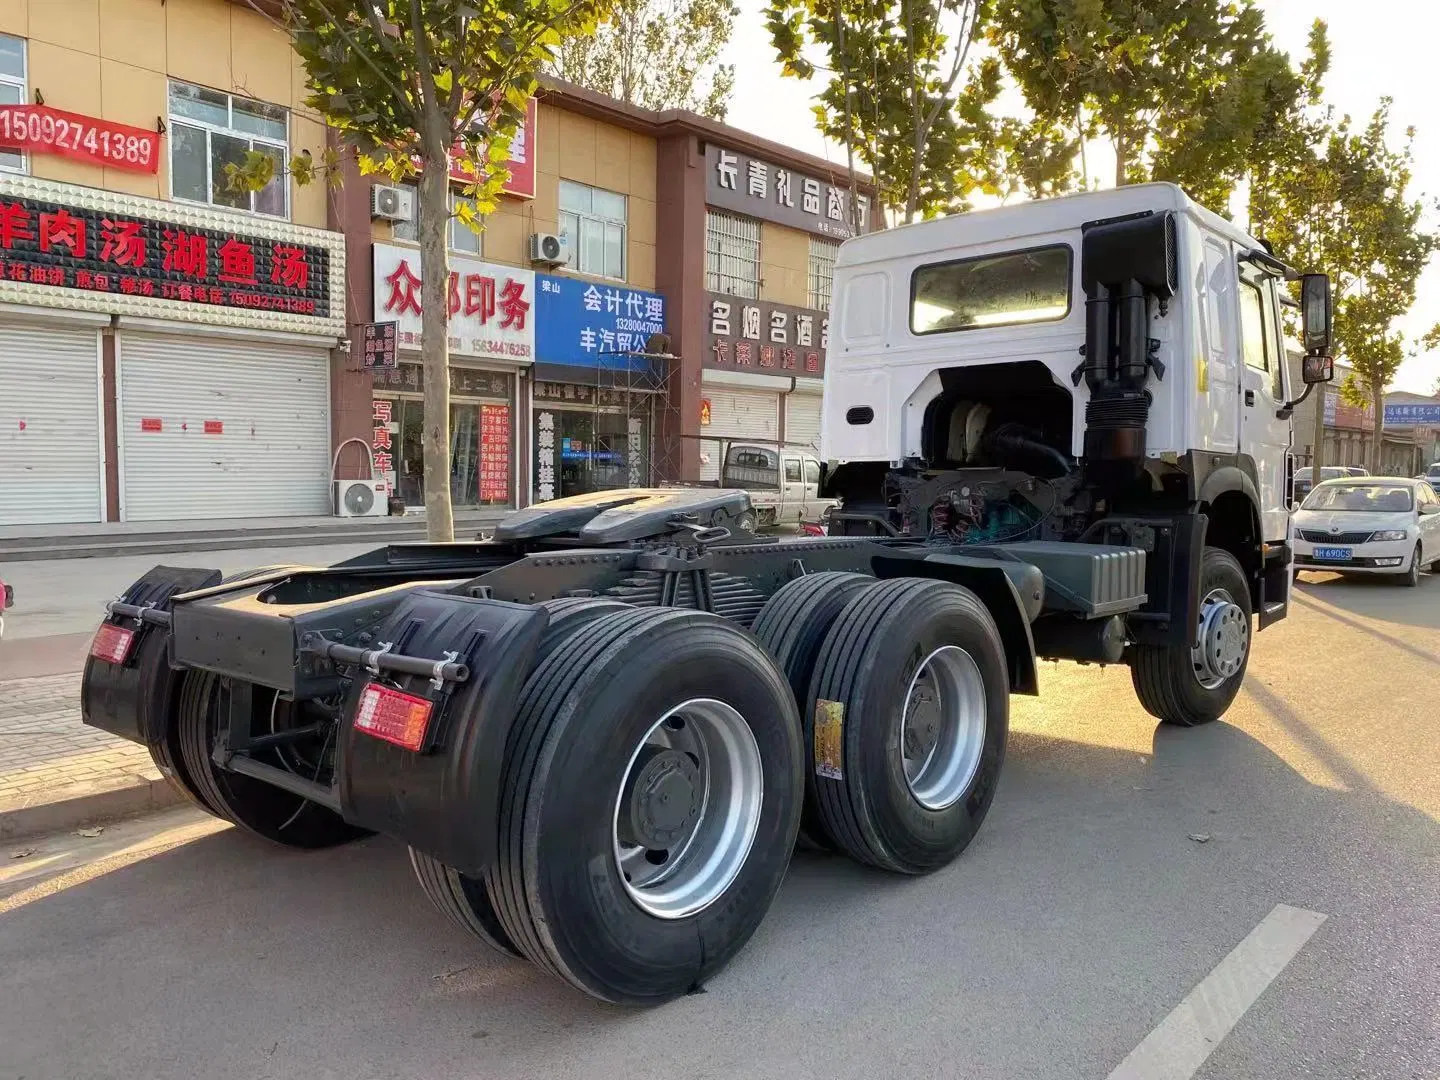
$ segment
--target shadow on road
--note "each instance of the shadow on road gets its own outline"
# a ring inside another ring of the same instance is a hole
[[[1358,616],[1426,629],[1440,630],[1440,573],[1423,574],[1418,588],[1407,588],[1386,577],[1342,576],[1336,574],[1301,571],[1296,578],[1297,589],[1292,594],[1297,602],[1316,610],[1324,610],[1316,600]]]
[[[896,879],[836,858],[800,857],[754,944],[702,994],[640,1014],[597,1005],[523,963],[497,957],[450,925],[424,901],[398,845],[378,839],[312,855],[273,849],[228,830],[74,885],[0,916],[0,1037],[9,1077],[226,1077],[627,1077],[1085,1077],[1103,1076],[1276,902],[1311,908],[1332,916],[1307,950],[1205,1068],[1204,1077],[1358,1075],[1359,1056],[1403,1039],[1435,1065],[1440,901],[1440,838],[1432,819],[1388,798],[1335,759],[1345,792],[1312,785],[1246,733],[1222,723],[1191,731],[1157,730],[1149,756],[1023,733],[1013,735],[1002,789],[981,836],[955,865],[924,879]],[[1306,725],[1271,694],[1259,701],[1302,736]]]

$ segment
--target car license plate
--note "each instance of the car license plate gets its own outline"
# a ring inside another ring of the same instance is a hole
[[[1349,561],[1352,557],[1353,549],[1348,547],[1315,547],[1314,552],[1314,559],[1324,561]]]

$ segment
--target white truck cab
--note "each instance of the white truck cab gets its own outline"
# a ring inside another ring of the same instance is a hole
[[[1291,414],[1299,392],[1288,384],[1281,313],[1286,281],[1303,277],[1276,260],[1260,242],[1167,184],[1147,184],[959,215],[869,234],[843,243],[836,262],[821,441],[827,471],[823,492],[842,501],[831,517],[831,534],[899,533],[990,545],[1020,540],[1125,544],[1147,550],[1147,606],[1132,624],[1126,652],[1143,700],[1165,694],[1161,669],[1187,681],[1186,693],[1233,695],[1243,670],[1252,613],[1263,627],[1285,615],[1288,601]],[[1329,284],[1324,275],[1304,275],[1305,381],[1329,380]],[[1209,656],[1204,645],[1219,631],[1225,647]]]

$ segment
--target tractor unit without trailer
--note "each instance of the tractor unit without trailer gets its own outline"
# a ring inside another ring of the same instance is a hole
[[[596,998],[633,1005],[660,1002],[701,985],[743,947],[770,906],[798,839],[895,873],[921,874],[947,865],[976,834],[995,792],[1007,735],[1009,694],[1037,692],[1036,657],[1129,663],[1141,702],[1163,721],[1187,726],[1216,719],[1244,677],[1254,614],[1262,627],[1285,615],[1289,580],[1285,494],[1289,433],[1277,282],[1294,275],[1243,234],[1166,186],[1143,186],[945,219],[847,241],[837,261],[823,441],[828,489],[843,501],[827,538],[758,538],[734,525],[750,509],[745,493],[708,489],[622,490],[563,500],[512,513],[486,542],[388,547],[327,568],[273,567],[225,579],[215,570],[155,567],[113,603],[93,642],[82,691],[85,722],[147,745],[162,771],[200,807],[280,844],[320,848],[375,831],[407,843],[421,888],[455,922],[501,952],[527,959]],[[1329,282],[1310,275],[1303,286],[1308,382],[1328,378]]]

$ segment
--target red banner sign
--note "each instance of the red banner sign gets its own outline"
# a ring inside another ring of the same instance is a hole
[[[505,194],[523,198],[534,198],[536,193],[538,144],[537,139],[538,117],[538,103],[532,96],[528,102],[525,118],[513,137],[509,148],[510,156],[507,165],[510,175],[501,191]],[[468,162],[463,163],[452,158],[450,173],[451,179],[469,184],[476,181],[476,173]]]
[[[157,132],[38,105],[0,105],[0,146],[33,152],[55,154],[109,167],[152,174],[157,172],[160,158],[159,137]]]
[[[479,498],[481,502],[508,502],[510,497],[510,472],[511,415],[509,406],[484,404],[481,408],[481,423],[479,441],[480,471],[479,482]]]

